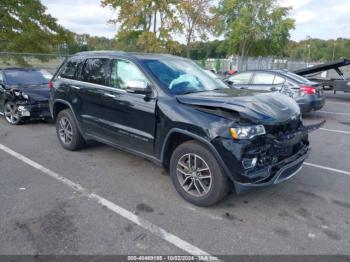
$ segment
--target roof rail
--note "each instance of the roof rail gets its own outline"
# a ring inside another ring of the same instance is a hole
[[[79,55],[94,54],[112,53],[116,53],[125,54],[128,52],[117,50],[99,50],[97,51],[85,51],[76,53],[75,55]]]

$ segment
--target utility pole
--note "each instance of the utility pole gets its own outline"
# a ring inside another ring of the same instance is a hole
[[[311,60],[311,37],[309,36],[307,37],[308,41],[307,47],[308,49],[308,56],[307,63],[307,67],[309,67],[309,64]]]
[[[334,61],[335,57],[335,53],[336,43],[335,41],[333,44],[333,50],[332,61]]]
[[[308,51],[307,66],[308,68],[309,66],[309,65],[311,58],[311,45],[309,44],[307,45]]]

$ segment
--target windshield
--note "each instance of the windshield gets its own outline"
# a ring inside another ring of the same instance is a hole
[[[7,84],[12,85],[30,85],[47,84],[48,80],[41,71],[37,70],[5,70],[5,75],[7,83]]]
[[[300,83],[310,82],[309,80],[303,77],[291,72],[287,72],[286,74],[291,78],[296,81]]]
[[[209,75],[202,69],[192,61],[184,59],[166,59],[162,60],[154,59],[148,59],[143,62],[150,70],[163,86],[165,88],[173,94],[183,94],[199,92],[209,91],[217,89],[221,89],[228,88],[223,82]]]

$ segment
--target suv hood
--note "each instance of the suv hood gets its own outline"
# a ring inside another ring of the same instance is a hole
[[[30,86],[14,86],[10,89],[14,89],[22,92],[26,94],[30,97],[31,100],[38,101],[45,101],[49,100],[50,95],[50,91],[47,85],[34,85]]]
[[[190,105],[224,109],[239,113],[242,118],[246,118],[255,123],[274,125],[284,123],[297,118],[300,114],[300,109],[297,103],[289,97],[278,92],[260,93],[247,90],[244,91],[235,89],[223,89],[221,90],[217,90],[205,92],[201,92],[182,95],[178,95],[177,99],[180,103]]]

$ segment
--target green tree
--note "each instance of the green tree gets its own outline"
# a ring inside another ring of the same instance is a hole
[[[153,52],[172,51],[178,47],[171,39],[172,38],[171,34],[180,30],[181,26],[176,15],[178,1],[174,0],[159,1],[155,0],[140,0],[136,1],[132,0],[102,0],[101,2],[103,6],[112,8],[118,10],[118,17],[110,22],[117,23],[120,27],[117,37],[117,41],[121,44],[121,40],[125,40],[124,35],[133,32],[139,32],[135,44],[142,51]]]
[[[5,51],[21,52],[46,53],[57,51],[58,47],[74,42],[73,34],[66,30],[57,23],[56,19],[45,13],[46,7],[41,4],[40,0],[19,0],[15,1],[11,0],[1,0],[0,5],[0,50]]]
[[[190,57],[190,53],[191,43],[199,38],[203,40],[207,39],[207,33],[213,28],[213,24],[212,20],[208,11],[211,7],[212,1],[210,0],[186,0],[184,1],[180,1],[178,8],[182,22],[182,31],[185,37],[186,41],[186,53],[187,57]]]
[[[260,55],[282,55],[290,37],[290,30],[294,28],[294,20],[288,17],[288,13],[291,8],[280,7],[277,0],[220,0],[218,6],[214,11],[217,24],[217,34],[225,34],[227,49],[230,54],[238,54],[242,58],[249,55],[257,56]]]
[[[219,73],[221,69],[221,63],[220,59],[216,59],[215,63],[215,67],[216,73]]]
[[[201,58],[200,64],[205,70],[206,68],[206,60],[204,57],[202,60]]]

